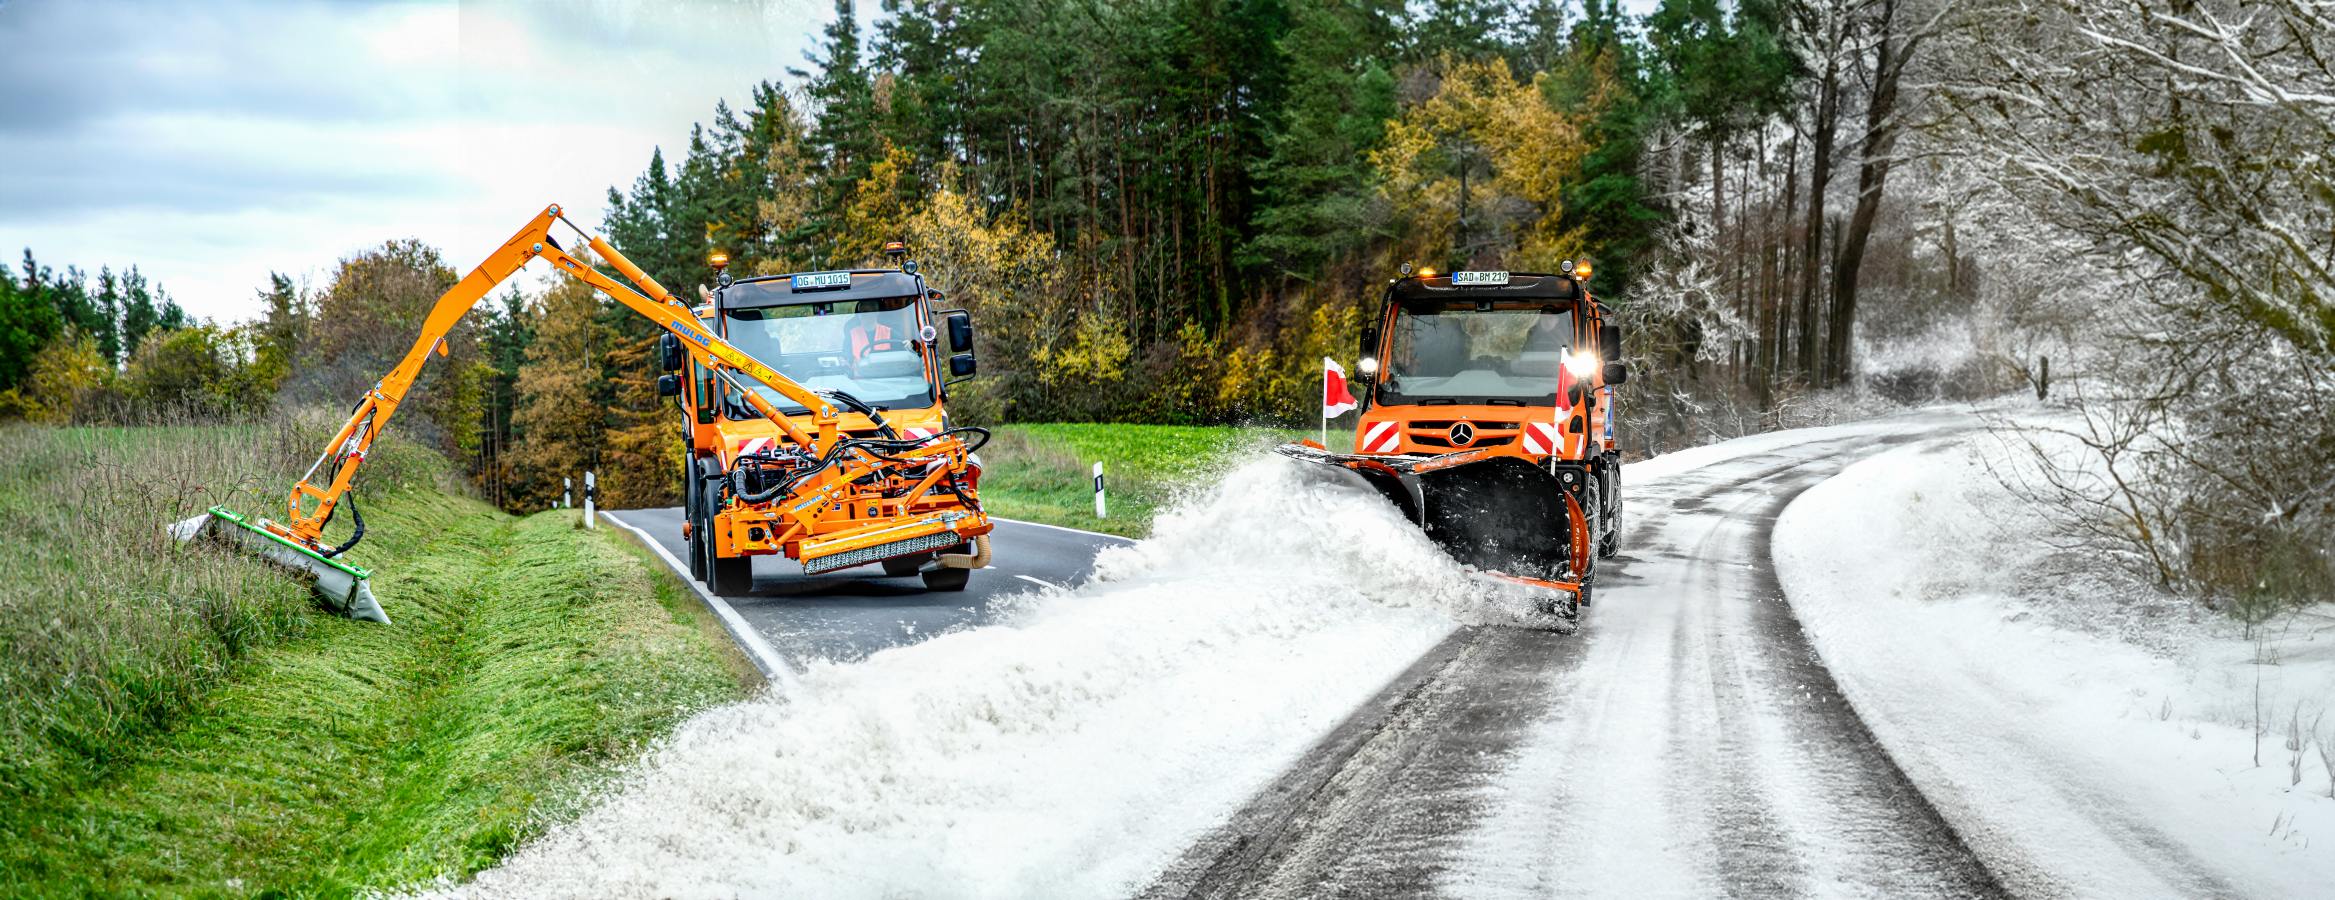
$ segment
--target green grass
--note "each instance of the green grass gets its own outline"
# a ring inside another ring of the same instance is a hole
[[[1005,517],[1138,537],[1148,533],[1154,514],[1181,492],[1206,484],[1234,453],[1267,448],[1282,441],[1312,436],[1311,432],[1229,427],[1092,424],[1013,424],[993,428],[994,438],[981,452],[984,465],[981,495],[988,510]],[[1105,464],[1108,519],[1093,516],[1091,465],[1098,460]]]
[[[573,511],[516,519],[443,489],[443,464],[419,451],[368,476],[367,540],[350,555],[369,569],[394,626],[349,621],[315,611],[299,584],[233,554],[142,539],[168,507],[230,493],[231,479],[190,493],[180,484],[132,500],[101,524],[59,524],[88,512],[51,513],[40,536],[0,548],[0,566],[45,574],[0,605],[0,626],[16,644],[0,669],[10,682],[4,795],[0,795],[0,895],[203,895],[277,892],[336,895],[467,874],[490,864],[579,799],[586,788],[689,711],[743,695],[752,673],[679,584],[612,532],[577,529]],[[220,429],[72,430],[0,429],[0,515],[125,487],[106,473],[134,471],[141,456],[176,458],[201,480],[263,467],[265,435]]]

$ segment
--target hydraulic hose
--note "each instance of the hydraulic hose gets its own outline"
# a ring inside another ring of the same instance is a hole
[[[344,543],[336,547],[318,549],[319,556],[329,559],[337,556],[358,545],[365,533],[365,524],[356,501],[356,496],[353,489],[343,494],[343,499],[352,515],[353,523],[353,531],[351,537]],[[325,524],[329,524],[332,517],[336,515],[339,507],[336,505],[333,513],[327,516]]]
[[[764,503],[790,492],[795,486],[813,475],[834,465],[847,452],[857,451],[890,462],[910,462],[914,460],[890,454],[903,453],[945,437],[963,434],[974,436],[977,440],[966,445],[969,453],[988,443],[991,434],[986,429],[968,426],[951,428],[923,439],[890,439],[864,438],[841,441],[807,467],[760,491],[749,490],[746,473],[750,465],[759,469],[759,462],[742,458],[729,474],[732,492],[747,503]]]

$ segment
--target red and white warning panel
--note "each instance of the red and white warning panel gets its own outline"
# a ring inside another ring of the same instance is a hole
[[[1394,453],[1398,449],[1400,437],[1400,423],[1392,420],[1384,420],[1369,423],[1360,431],[1359,446],[1360,453]]]
[[[1526,422],[1521,437],[1523,451],[1530,454],[1550,454],[1556,452],[1561,446],[1559,426],[1554,422]]]

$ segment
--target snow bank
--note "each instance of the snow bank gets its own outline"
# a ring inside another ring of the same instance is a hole
[[[1807,492],[1786,510],[1775,532],[1775,562],[1794,609],[1844,692],[1890,753],[1980,854],[2018,893],[2093,896],[2324,896],[2335,884],[2335,801],[2315,751],[2307,749],[2302,782],[2291,787],[2283,725],[2298,701],[2305,726],[2323,708],[2335,722],[2335,629],[2322,619],[2272,633],[2258,649],[2227,623],[2166,621],[2155,627],[2193,629],[2173,656],[2104,634],[2126,600],[2098,595],[2098,581],[2077,581],[2036,536],[2045,526],[2002,487],[1977,455],[2001,450],[1978,438],[1911,446],[1862,462]],[[2256,766],[2253,714],[2257,674],[2266,728]],[[2252,665],[2259,648],[2279,664]]]
[[[599,805],[451,894],[550,896],[1032,897],[1119,894],[1141,885],[1196,836],[1217,823],[1457,623],[1515,616],[1527,598],[1487,587],[1440,553],[1378,497],[1330,472],[1267,456],[1230,469],[1221,486],[1162,516],[1150,541],[1105,551],[1089,584],[1025,595],[1000,625],[950,634],[846,664],[817,664],[767,698],[710,711],[688,722]]]

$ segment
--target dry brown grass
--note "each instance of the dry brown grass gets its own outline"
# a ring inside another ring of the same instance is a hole
[[[247,513],[281,516],[282,491],[304,467],[324,426],[312,414],[231,425],[180,424],[143,427],[0,427],[0,647],[0,796],[38,796],[72,784],[178,717],[248,651],[302,631],[310,605],[306,586],[291,575],[206,548],[179,546],[162,527],[220,503]],[[365,472],[368,487],[379,491],[430,476],[431,457],[409,445],[391,441]]]

